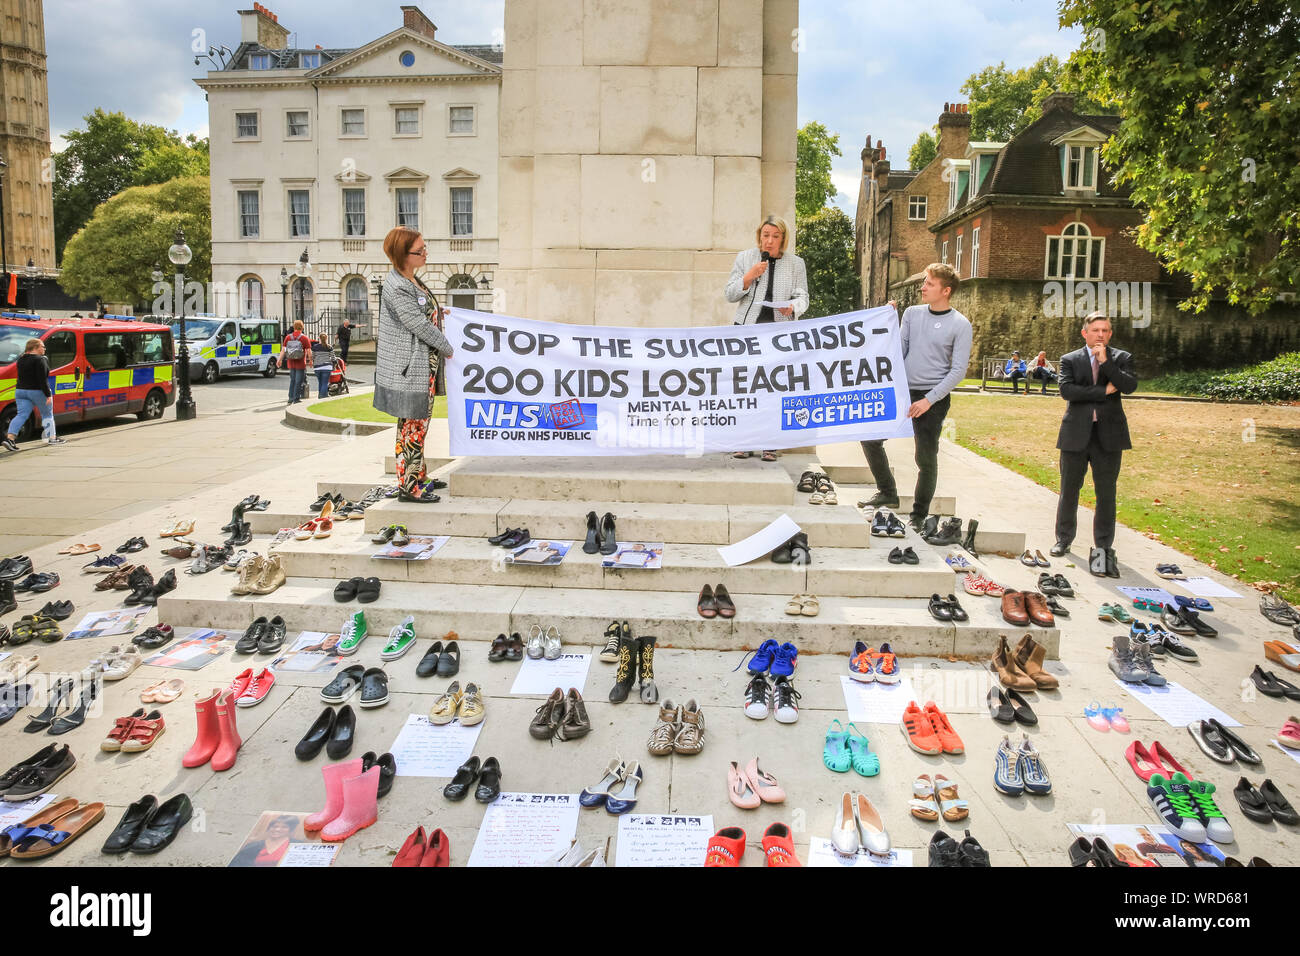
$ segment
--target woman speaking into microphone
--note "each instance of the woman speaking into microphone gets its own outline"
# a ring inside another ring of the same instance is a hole
[[[741,251],[737,256],[724,292],[727,301],[738,303],[733,325],[745,325],[797,319],[807,310],[809,304],[805,263],[800,257],[787,251],[789,229],[783,218],[768,215],[756,232],[757,246]],[[776,461],[777,457],[774,450],[763,450],[762,461]],[[752,456],[752,451],[740,451],[733,454],[733,458],[744,459]]]

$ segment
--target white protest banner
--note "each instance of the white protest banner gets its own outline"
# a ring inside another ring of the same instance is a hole
[[[889,306],[817,319],[757,325],[671,329],[598,327],[549,323],[455,308],[448,312],[445,331],[455,351],[446,365],[450,454],[532,456],[682,454],[797,447],[833,442],[911,436],[910,396],[903,366],[897,313]]]

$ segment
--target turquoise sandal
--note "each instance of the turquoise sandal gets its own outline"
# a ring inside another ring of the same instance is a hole
[[[849,770],[853,760],[848,748],[848,734],[844,731],[840,721],[837,719],[832,722],[831,728],[827,731],[823,753],[823,760],[826,767],[831,770],[838,773],[845,773]]]
[[[847,736],[847,745],[851,754],[851,765],[854,771],[863,777],[870,777],[878,775],[880,771],[880,764],[878,755],[870,751],[868,740],[851,721],[848,725],[852,733]]]

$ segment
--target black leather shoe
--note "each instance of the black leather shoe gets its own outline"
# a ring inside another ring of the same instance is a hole
[[[443,794],[446,799],[453,801],[463,800],[468,794],[480,772],[480,761],[477,756],[473,756],[463,764],[462,764],[451,781],[444,787]]]
[[[1058,557],[1063,556],[1068,553],[1070,543],[1061,541],[1058,540],[1049,550],[1049,554],[1054,557]]]
[[[487,539],[489,544],[496,546],[502,544],[509,537],[517,533],[520,529],[508,528],[503,532]],[[594,519],[594,512],[590,512],[589,519]]]
[[[442,490],[448,487],[447,482],[440,479],[430,479],[428,485],[431,488],[435,490]]]
[[[596,554],[601,548],[600,531],[597,516],[594,511],[589,511],[586,517],[586,536],[582,550],[588,554]]]
[[[416,676],[423,678],[433,676],[437,673],[439,660],[443,650],[443,642],[435,641],[425,653],[417,665]]]
[[[376,766],[380,766],[380,777],[377,794],[379,798],[386,796],[391,790],[396,774],[396,760],[390,752],[377,757],[374,751],[363,754],[362,774]]]
[[[7,580],[15,580],[32,572],[33,566],[31,559],[27,556],[19,556],[0,561],[0,579]]]
[[[993,685],[986,696],[987,706],[993,719],[1001,723],[1012,724],[1015,719],[1015,712],[1004,692],[999,686]]]
[[[336,718],[335,710],[326,706],[295,748],[295,756],[300,760],[310,760],[316,757],[329,739],[332,733]]]
[[[1103,577],[1107,575],[1107,566],[1106,554],[1103,549],[1095,548],[1091,548],[1089,554],[1089,572],[1095,576]]]
[[[1006,699],[1013,711],[1014,721],[1030,726],[1038,724],[1038,719],[1023,696],[1017,690],[1010,689],[1006,691]]]
[[[903,554],[902,549],[898,547],[894,547],[889,554],[887,559],[889,563],[897,565],[903,564]]]
[[[501,546],[508,549],[519,547],[531,541],[531,537],[528,528],[521,528],[510,535],[501,542]]]
[[[343,705],[338,712],[326,746],[326,753],[329,758],[336,761],[340,760],[351,751],[355,738],[356,717],[351,705]]]
[[[437,662],[437,676],[444,678],[455,676],[459,670],[461,654],[457,641],[450,641],[440,653]]]
[[[72,601],[63,601],[59,602],[49,602],[37,613],[41,616],[49,617],[60,621],[68,619],[72,614],[75,608]]]
[[[859,507],[876,508],[897,508],[901,505],[896,491],[891,493],[878,490],[870,499],[863,503],[859,503]]]
[[[167,800],[152,813],[129,848],[132,853],[148,854],[157,853],[172,843],[183,826],[191,819],[193,807],[189,797],[185,793],[180,793]]]
[[[1117,557],[1113,549],[1105,549],[1105,560],[1106,576],[1113,578],[1120,578],[1121,576],[1118,566]]]
[[[913,548],[909,546],[902,551],[902,560],[905,565],[919,565],[919,557],[915,552]]]
[[[600,552],[604,555],[612,555],[617,549],[617,542],[615,522],[615,516],[608,512],[602,515],[600,533]]]
[[[476,801],[486,804],[494,801],[500,794],[501,769],[497,758],[489,757],[483,764],[480,780],[475,792]]]
[[[159,803],[154,795],[147,795],[130,805],[102,847],[102,852],[107,854],[124,853],[128,851],[150,816],[158,809]]]

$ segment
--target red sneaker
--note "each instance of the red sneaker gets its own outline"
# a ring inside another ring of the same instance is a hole
[[[275,675],[269,668],[265,668],[251,678],[235,701],[237,707],[249,707],[254,706],[264,700],[275,683]]]
[[[228,695],[232,701],[237,701],[244,694],[253,678],[253,671],[251,667],[238,674],[224,690],[222,694]]]
[[[800,867],[795,851],[790,831],[788,827],[780,823],[774,823],[768,827],[763,836],[762,845],[765,858],[765,867]]]
[[[705,867],[738,867],[745,851],[746,837],[745,831],[737,827],[727,827],[720,830],[709,840],[706,851]]]

